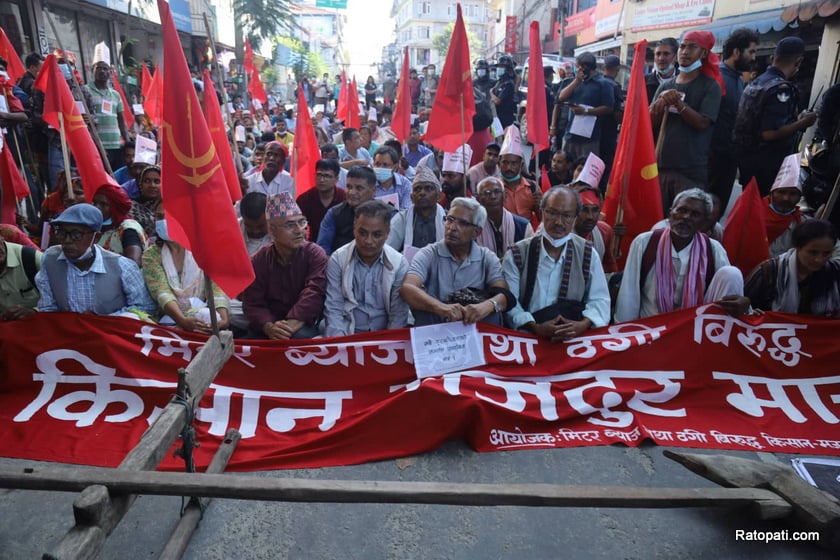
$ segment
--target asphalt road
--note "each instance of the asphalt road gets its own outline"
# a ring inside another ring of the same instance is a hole
[[[712,558],[741,559],[836,558],[813,544],[797,542],[736,542],[735,529],[775,531],[788,528],[784,523],[755,521],[742,511],[706,508],[662,509],[475,507],[412,505],[325,504],[294,504],[216,499],[212,501],[184,557],[194,559],[525,559],[671,559]],[[454,441],[439,450],[419,456],[348,467],[250,473],[250,476],[324,479],[510,483],[540,483],[666,487],[715,487],[662,455],[662,448],[650,444],[637,449],[620,446],[505,452],[479,454]],[[72,502],[77,494],[0,490],[0,559],[38,558],[53,546],[72,525]],[[137,559],[156,558],[178,519],[181,498],[141,496],[108,540],[101,558]],[[790,456],[735,452],[719,452],[768,461],[789,462]],[[31,461],[0,459],[2,467],[40,465]]]

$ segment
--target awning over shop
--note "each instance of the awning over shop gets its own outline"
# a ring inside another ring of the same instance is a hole
[[[575,58],[581,54],[581,53],[586,52],[598,53],[605,50],[610,49],[618,50],[621,48],[622,40],[621,35],[616,38],[610,37],[606,39],[575,48],[574,53]]]
[[[710,31],[714,34],[719,45],[730,35],[733,30],[740,28],[746,28],[751,29],[763,34],[772,31],[780,31],[786,28],[787,26],[796,27],[796,23],[789,23],[782,20],[782,15],[784,8],[770,10],[717,19],[710,23],[699,27],[699,29]]]

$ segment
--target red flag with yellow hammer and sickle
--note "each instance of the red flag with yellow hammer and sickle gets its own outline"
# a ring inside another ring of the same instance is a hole
[[[170,237],[191,251],[199,267],[230,297],[234,297],[243,291],[254,279],[254,274],[234,210],[220,161],[215,149],[207,123],[203,115],[168,4],[162,0],[157,0],[164,40],[163,82],[167,85],[163,90],[161,135],[162,179],[161,189]]]
[[[61,131],[60,114],[63,118],[64,136],[67,144],[75,160],[85,193],[86,202],[92,202],[94,194],[100,186],[107,184],[118,185],[113,177],[106,172],[99,152],[89,131],[66,81],[59,68],[54,54],[50,54],[46,59],[34,83],[34,87],[44,92],[43,120],[56,130]]]

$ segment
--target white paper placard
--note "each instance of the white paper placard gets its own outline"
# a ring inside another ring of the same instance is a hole
[[[466,325],[461,321],[450,323],[444,323],[412,328],[410,333],[415,369],[418,379],[437,376],[457,371],[478,367],[486,364],[481,337],[475,324]]]
[[[252,101],[251,101],[254,111],[259,110],[263,108],[262,102],[258,99],[252,99]]]
[[[136,115],[143,115],[146,113],[142,104],[133,104],[132,106],[133,114]]]
[[[587,138],[591,138],[598,117],[592,115],[575,114],[569,130],[571,134]],[[580,105],[585,109],[591,109],[591,107],[584,105]]]
[[[504,130],[498,117],[494,117],[494,118],[491,124],[491,132],[494,138],[497,138],[504,135]]]
[[[95,45],[92,64],[95,65],[99,62],[103,62],[110,66],[111,62],[110,51],[109,47],[103,42],[101,42]]]
[[[114,115],[114,108],[113,103],[109,100],[103,100],[101,106],[101,113],[104,115]]]
[[[84,102],[80,101],[75,101],[76,106],[79,112],[79,113],[83,115],[86,114],[85,106]]]
[[[236,110],[234,107],[233,103],[229,102],[228,101],[227,105],[229,113],[233,114],[234,112],[235,114]]]
[[[155,164],[157,160],[157,143],[154,141],[144,136],[138,135],[135,140],[135,156],[134,161],[151,165]]]
[[[395,209],[399,210],[399,195],[396,193],[391,193],[383,195],[375,197],[380,200],[386,203],[391,204]]]

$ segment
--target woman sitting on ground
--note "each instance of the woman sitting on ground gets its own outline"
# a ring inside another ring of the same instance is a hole
[[[834,227],[830,222],[821,220],[805,220],[793,230],[793,248],[778,256],[763,262],[754,269],[747,279],[744,291],[754,308],[789,313],[798,313],[826,317],[840,317],[840,263],[831,259],[838,236]]]
[[[191,252],[178,243],[170,239],[162,203],[155,210],[157,241],[143,255],[143,274],[149,292],[158,305],[161,325],[173,325],[183,330],[205,334],[212,334],[210,314],[206,299],[205,275],[196,263]],[[217,285],[212,285],[219,329],[226,329],[229,324],[229,299]]]
[[[132,203],[124,189],[117,185],[106,184],[99,188],[93,198],[93,205],[99,209],[103,216],[102,234],[97,243],[100,247],[124,256],[136,262],[138,266],[142,265],[142,255],[148,244],[148,238],[141,224],[135,220],[128,217]]]
[[[128,215],[135,220],[141,225],[148,236],[152,238],[155,234],[155,209],[161,200],[161,168],[156,165],[151,165],[142,170],[137,180],[139,189],[139,196],[134,202]]]

